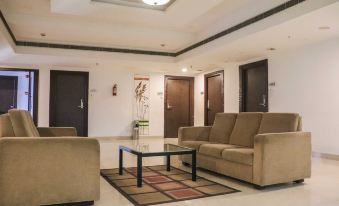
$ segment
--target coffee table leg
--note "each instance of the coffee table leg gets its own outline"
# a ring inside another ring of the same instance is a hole
[[[192,156],[192,181],[196,181],[196,151],[193,151]]]
[[[137,156],[137,187],[142,187],[142,157],[139,153]]]
[[[119,149],[119,175],[123,175],[123,150],[121,149]]]
[[[166,161],[167,167],[167,171],[170,171],[171,160],[170,155],[166,156],[167,158],[167,163]]]

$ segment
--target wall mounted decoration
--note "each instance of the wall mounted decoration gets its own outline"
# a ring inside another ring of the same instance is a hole
[[[142,135],[148,135],[149,133],[149,122],[150,100],[150,80],[149,76],[145,75],[135,75],[134,78],[134,103],[133,107],[134,119],[138,123],[139,127],[139,134]]]

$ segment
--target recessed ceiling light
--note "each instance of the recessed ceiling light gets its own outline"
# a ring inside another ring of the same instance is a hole
[[[331,28],[328,26],[321,26],[317,28],[320,30],[329,30]]]
[[[185,73],[186,72],[189,70],[186,68],[182,68],[181,71]]]
[[[163,5],[167,4],[170,0],[142,0],[144,3],[149,5],[156,6]]]
[[[45,37],[46,35],[46,33],[40,33],[41,38],[42,37]]]
[[[164,47],[166,46],[166,44],[162,44],[159,46]]]
[[[276,51],[278,49],[271,47],[273,48],[267,48],[268,51]]]

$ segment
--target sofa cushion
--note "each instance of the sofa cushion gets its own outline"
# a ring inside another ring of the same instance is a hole
[[[2,114],[4,115],[0,115],[0,138],[3,137],[15,137],[15,136],[9,114]]]
[[[299,122],[299,115],[294,113],[264,113],[263,116],[260,127],[259,132],[259,134],[270,133],[294,132],[297,131]]]
[[[222,151],[226,149],[232,148],[236,148],[238,147],[234,145],[224,144],[214,144],[208,143],[210,144],[203,144],[200,146],[199,153],[202,154],[218,158],[221,158]]]
[[[211,142],[215,142],[227,144],[229,143],[229,139],[233,129],[237,116],[237,114],[225,113],[220,113],[215,116],[215,118],[214,123],[211,129],[209,137],[209,141]]]
[[[211,142],[203,141],[183,141],[179,143],[181,144],[179,145],[186,147],[193,148],[191,149],[196,149],[198,151],[201,145],[204,144],[208,144]]]
[[[22,110],[12,109],[14,110],[9,110],[9,113],[13,128],[15,135],[15,136],[20,137],[40,137],[40,136],[31,116],[31,115],[28,111]]]
[[[236,122],[234,128],[230,137],[230,142],[229,144],[241,146],[253,148],[254,136],[259,133],[258,132],[263,113],[241,113],[239,114],[238,114]]]
[[[222,158],[228,161],[239,163],[247,165],[253,165],[254,149],[250,148],[230,148],[232,149],[227,149],[223,150],[222,154]]]

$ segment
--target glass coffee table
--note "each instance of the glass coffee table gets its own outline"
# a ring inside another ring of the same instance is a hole
[[[173,155],[192,155],[192,181],[196,181],[196,150],[191,148],[185,147],[180,146],[172,144],[163,144],[165,145],[159,147],[150,149],[148,145],[139,145],[129,146],[119,145],[119,175],[123,175],[123,151],[133,154],[137,156],[137,187],[142,187],[142,161],[143,157],[149,157],[162,156],[166,157],[167,160],[166,165],[167,171],[170,171],[171,157]]]

